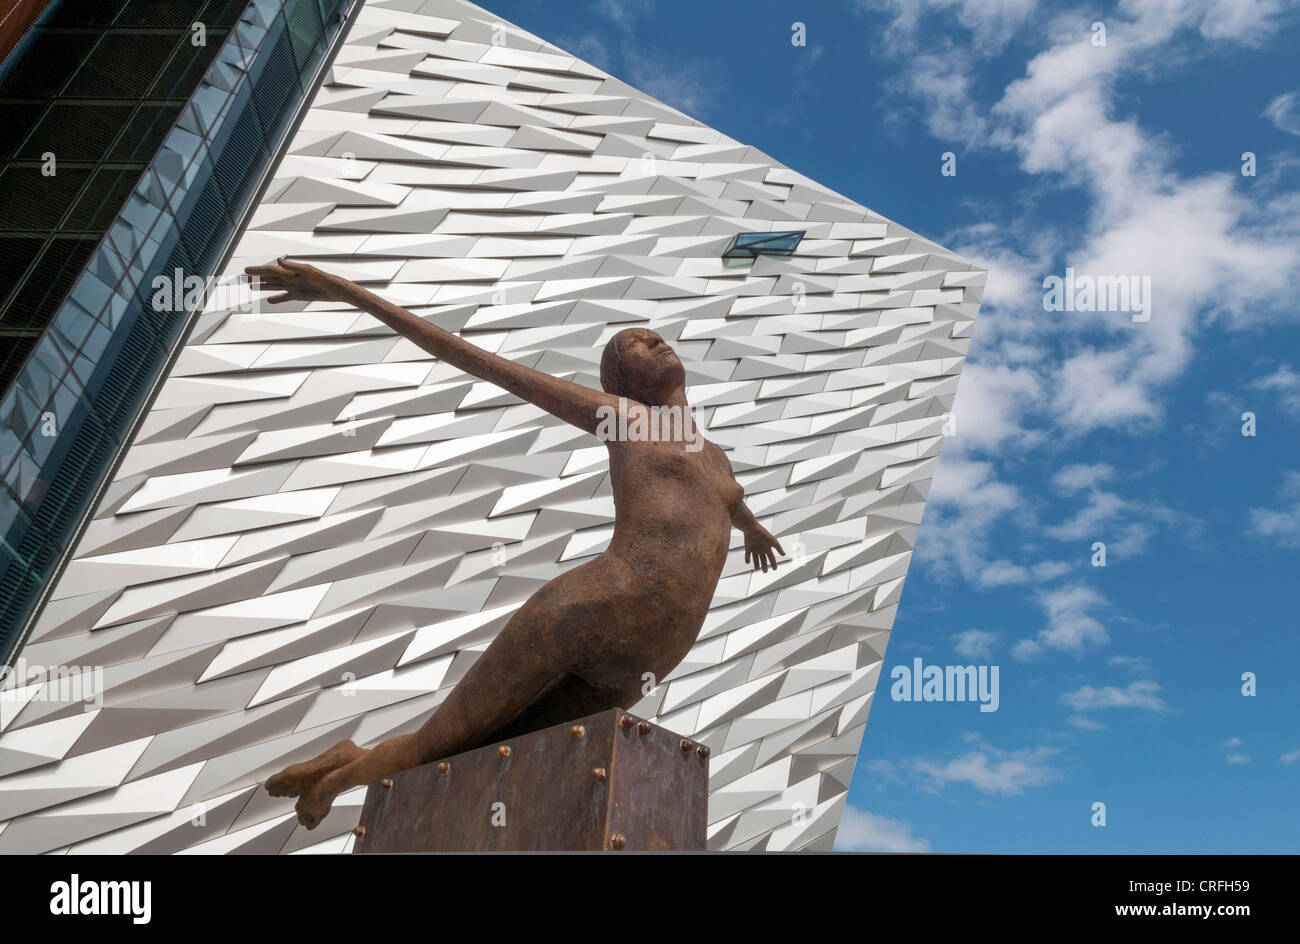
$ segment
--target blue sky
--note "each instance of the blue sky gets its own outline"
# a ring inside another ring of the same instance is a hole
[[[495,0],[492,10],[830,187],[989,268],[990,279],[958,397],[955,435],[946,440],[851,789],[837,849],[947,852],[1300,851],[1300,639],[1300,304],[1300,5],[1279,0],[1176,0],[1079,6],[1020,0],[909,0],[826,3]],[[981,713],[973,703],[891,701],[888,672],[919,657],[929,664],[999,665],[1000,709]],[[1066,271],[1151,278],[1151,320],[1137,323],[1127,313],[1044,311],[1043,279]],[[1094,542],[1106,544],[1106,567],[1092,566]],[[956,175],[940,174],[943,152],[955,154]],[[805,24],[806,46],[791,44],[795,21]],[[1256,695],[1243,696],[1244,672],[1256,674]],[[1105,803],[1106,826],[1091,825],[1096,802]],[[1254,414],[1255,436],[1243,436],[1243,413]],[[1243,175],[1243,153],[1254,154],[1255,175]]]

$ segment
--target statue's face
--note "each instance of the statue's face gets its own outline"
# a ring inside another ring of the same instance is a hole
[[[656,332],[646,329],[629,329],[621,340],[620,362],[629,387],[633,390],[646,392],[646,399],[655,402],[662,402],[675,390],[683,386],[685,382],[685,370],[671,346]]]

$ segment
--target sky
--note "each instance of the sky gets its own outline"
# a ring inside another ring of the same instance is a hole
[[[1300,852],[1300,620],[1300,107],[1300,4],[1281,0],[1152,0],[1081,6],[1025,0],[853,0],[783,3],[657,0],[488,0],[494,12],[989,270],[989,280],[903,595],[835,847],[842,852]],[[893,671],[922,665],[998,667],[998,710],[982,712],[976,702],[895,700]],[[1109,311],[1052,310],[1045,279],[1075,275],[1128,278],[1147,304]]]

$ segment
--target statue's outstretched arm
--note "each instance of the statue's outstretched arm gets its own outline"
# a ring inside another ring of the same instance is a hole
[[[273,304],[291,301],[336,301],[349,303],[377,318],[425,350],[465,372],[494,384],[583,430],[595,434],[600,421],[598,410],[602,407],[618,409],[618,400],[602,391],[556,377],[514,362],[479,347],[343,278],[326,273],[309,265],[280,258],[275,265],[247,267],[246,274],[259,280],[259,288],[281,293],[267,300]]]

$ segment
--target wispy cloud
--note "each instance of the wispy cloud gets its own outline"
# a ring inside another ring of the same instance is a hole
[[[655,0],[596,0],[592,8],[600,15],[622,29],[631,30],[638,21],[654,15],[656,4]]]
[[[1273,99],[1264,111],[1263,116],[1269,119],[1279,130],[1292,135],[1300,136],[1300,96],[1295,92],[1288,92],[1280,95]]]
[[[840,851],[905,853],[930,851],[930,844],[927,840],[914,836],[910,825],[903,821],[875,814],[846,805],[836,835],[836,849]]]
[[[1022,507],[1023,499],[1016,486],[995,480],[995,466],[990,462],[968,460],[959,453],[949,453],[938,466],[928,497],[926,525],[920,533],[915,553],[941,576],[957,574],[975,582],[990,562],[989,549],[993,524]]]
[[[1053,484],[1061,494],[1071,495],[1083,489],[1092,489],[1114,478],[1116,470],[1108,463],[1093,463],[1091,464],[1074,464],[1063,467],[1053,477]]]
[[[1145,657],[1141,656],[1119,655],[1111,656],[1107,661],[1107,665],[1122,667],[1133,673],[1148,673],[1150,669],[1150,661]]]
[[[726,74],[719,59],[684,56],[680,51],[667,50],[648,43],[637,27],[656,14],[656,0],[596,0],[591,8],[607,25],[559,42],[562,48],[693,118],[702,119],[720,110],[720,95],[726,84]]]
[[[1019,659],[1029,659],[1049,650],[1078,652],[1090,646],[1098,646],[1109,642],[1109,636],[1105,628],[1092,612],[1109,602],[1100,592],[1086,585],[1076,583],[1040,593],[1037,600],[1047,613],[1047,624],[1034,637],[1021,640],[1012,650],[1013,656]]]
[[[628,83],[692,117],[713,114],[719,106],[718,91],[723,82],[723,74],[719,64],[711,60],[667,55],[623,45],[622,59]]]
[[[1179,172],[1177,149],[1132,111],[1133,90],[1217,55],[1222,47],[1250,48],[1268,39],[1290,15],[1283,3],[1176,0],[1154,4],[1122,2],[1105,16],[1106,44],[1094,45],[1089,13],[1051,10],[1029,0],[863,0],[859,10],[878,38],[877,52],[894,63],[898,80],[888,89],[904,122],[916,116],[943,146],[1006,155],[1023,176],[1022,200],[989,210],[991,219],[947,234],[949,245],[991,271],[980,314],[979,340],[963,373],[956,437],[946,444],[916,555],[939,577],[957,574],[980,588],[1035,583],[1069,572],[1054,560],[1018,561],[996,550],[1008,524],[1032,520],[1036,496],[1024,479],[1011,483],[1004,472],[1029,451],[1079,440],[1095,432],[1143,433],[1165,422],[1165,397],[1195,359],[1200,336],[1216,321],[1248,329],[1286,316],[1279,303],[1300,274],[1300,220],[1293,180],[1259,178],[1246,187],[1233,171],[1191,175]],[[1194,533],[1199,522],[1161,505],[1131,498],[1110,484],[1119,477],[1104,463],[1084,463],[1062,470],[1052,485],[1059,495],[1082,494],[1084,505],[1041,532],[1059,541],[1102,540],[1118,556],[1139,554],[1162,528]],[[1154,309],[1150,322],[1137,324],[1108,312],[1049,315],[1042,307],[1042,278],[1068,267],[1087,272],[1150,276]],[[1048,632],[1022,649],[1022,655],[1061,641],[1103,636],[1086,614],[1065,612],[1055,620],[1074,628]],[[1281,369],[1260,382],[1284,403],[1291,403],[1293,375]],[[1082,224],[1043,210],[1045,201],[1067,199],[1082,206]],[[1274,121],[1292,115],[1297,101],[1280,95],[1267,110]],[[1283,521],[1261,512],[1258,528],[1285,532]],[[1010,69],[1011,82],[988,81]]]
[[[1269,392],[1275,395],[1282,410],[1289,415],[1300,416],[1300,375],[1295,372],[1289,364],[1282,364],[1274,372],[1258,379],[1252,385],[1253,389]]]
[[[1163,713],[1173,710],[1159,694],[1160,686],[1152,680],[1135,680],[1125,687],[1109,686],[1096,687],[1085,685],[1075,691],[1063,693],[1060,697],[1061,702],[1075,713],[1066,720],[1073,726],[1088,729],[1099,729],[1105,727],[1089,715],[1090,712],[1113,709],[1135,709]]]
[[[974,629],[970,629],[953,636],[954,646],[957,653],[964,658],[975,660],[984,659],[991,657],[994,644],[999,636],[995,633]]]
[[[1220,746],[1226,749],[1225,762],[1230,765],[1242,765],[1250,763],[1251,759],[1242,749],[1244,745],[1241,739],[1236,737],[1231,737],[1222,742]]]
[[[938,793],[951,786],[968,786],[980,793],[1006,796],[1023,794],[1027,789],[1047,784],[1060,777],[1060,771],[1050,763],[1061,752],[1061,748],[1046,746],[1008,750],[1001,749],[975,736],[965,738],[975,746],[946,760],[927,756],[917,756],[894,761],[880,760],[868,765],[873,770],[898,779],[916,783],[929,793]]]
[[[1275,508],[1250,508],[1248,533],[1256,537],[1272,540],[1286,548],[1300,547],[1300,471],[1287,471],[1284,475],[1283,483],[1279,491],[1280,506]]]
[[[1158,502],[1147,500],[1140,501],[1124,498],[1114,492],[1093,488],[1088,493],[1086,504],[1060,524],[1044,528],[1043,534],[1056,540],[1088,542],[1101,541],[1106,545],[1108,555],[1131,556],[1143,551],[1156,530],[1162,527],[1177,527],[1190,535],[1199,531],[1199,522]]]

